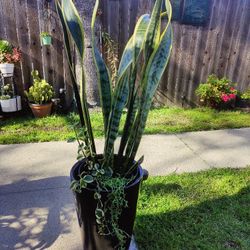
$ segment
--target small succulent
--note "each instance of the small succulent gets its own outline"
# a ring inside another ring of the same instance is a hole
[[[29,89],[28,91],[25,91],[25,95],[26,95],[30,103],[39,104],[43,104],[51,102],[51,98],[52,99],[54,95],[54,91],[52,86],[43,79],[40,78],[37,70],[35,70],[31,72],[31,74],[33,78],[33,84]]]
[[[13,97],[13,93],[12,86],[9,84],[7,84],[1,88],[1,91],[0,100],[7,100],[12,98]]]
[[[41,32],[40,35],[42,38],[45,37],[52,36],[47,32]]]

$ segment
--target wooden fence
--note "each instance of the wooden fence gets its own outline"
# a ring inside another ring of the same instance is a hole
[[[221,77],[225,76],[238,83],[238,89],[243,90],[250,86],[250,0],[172,0],[174,11],[173,29],[174,33],[174,44],[170,62],[165,73],[156,98],[160,103],[167,104],[173,103],[187,105],[192,105],[197,102],[194,91],[200,82],[204,82],[209,74],[214,73]],[[67,103],[71,102],[72,96],[66,59],[63,48],[61,28],[56,14],[53,0],[0,0],[0,38],[8,40],[13,44],[21,48],[23,55],[23,60],[15,72],[19,94],[31,83],[30,74],[31,69],[38,69],[42,76],[54,85],[57,96],[60,88],[67,87]],[[112,38],[119,43],[120,54],[133,30],[139,15],[151,11],[153,0],[101,0],[101,8],[102,12],[101,19],[103,29],[109,32]],[[53,46],[41,46],[39,33],[46,30],[52,34]],[[82,7],[81,0],[74,0]],[[201,13],[201,18],[197,18],[197,13]],[[191,4],[197,3],[197,6]]]
[[[172,0],[175,21],[173,21],[174,39],[173,49],[169,65],[165,73],[156,98],[160,103],[167,104],[171,103],[192,105],[197,102],[197,98],[194,92],[200,82],[204,82],[209,74],[213,73],[221,77],[226,76],[238,84],[238,89],[243,90],[250,87],[250,0]],[[149,13],[152,6],[153,0],[103,0],[103,17],[102,22],[104,27],[121,46],[120,52],[131,34],[138,16],[143,13]],[[195,20],[190,19],[197,14],[204,15],[204,23],[199,17],[195,23]],[[191,12],[188,8],[192,7]]]
[[[23,90],[28,88],[31,83],[31,70],[36,69],[39,71],[40,75],[53,85],[53,86],[58,97],[59,93],[59,89],[66,87],[67,89],[67,102],[70,103],[72,98],[72,91],[69,82],[69,72],[66,59],[63,48],[63,44],[61,27],[55,9],[54,1],[40,0],[0,0],[0,38],[5,39],[21,49],[22,53],[22,59],[20,65],[15,66],[15,80],[17,84],[17,89],[19,94],[23,95]],[[41,46],[40,37],[40,33],[44,31],[49,32],[52,36],[52,46]]]

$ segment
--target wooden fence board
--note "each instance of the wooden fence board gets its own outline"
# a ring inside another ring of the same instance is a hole
[[[21,65],[21,75],[22,75],[21,79],[19,79],[18,78],[20,86],[21,84],[23,85],[23,89],[27,89],[29,84],[31,81],[31,77],[30,73],[31,69],[31,62],[29,54],[30,43],[28,33],[29,35],[29,29],[27,23],[27,10],[26,12],[27,6],[27,2],[25,1],[15,1],[15,7],[16,25],[18,40],[18,46],[22,52],[22,59],[20,63]],[[24,13],[21,16],[20,13]]]

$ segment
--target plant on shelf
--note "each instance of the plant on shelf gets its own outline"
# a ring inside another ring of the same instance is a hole
[[[13,93],[12,87],[11,84],[6,84],[6,85],[2,87],[1,92],[0,99],[2,100],[6,100],[12,98],[14,94]]]
[[[47,32],[41,32],[40,34],[42,45],[51,45],[52,41],[52,36]]]
[[[42,80],[39,76],[39,71],[35,70],[31,72],[31,74],[33,78],[33,84],[29,89],[28,91],[25,91],[25,95],[27,96],[29,103],[31,109],[34,115],[34,116],[39,118],[44,117],[50,114],[51,113],[52,103],[52,99],[54,95],[53,87],[43,79]]]
[[[232,108],[235,106],[235,102],[237,94],[237,90],[235,88],[235,84],[234,84],[228,79],[224,77],[220,79],[215,75],[210,75],[207,80],[206,83],[201,83],[198,87],[195,92],[199,99],[202,105],[207,106],[214,108]]]
[[[13,47],[8,41],[4,40],[0,40],[0,70],[4,77],[5,76],[13,76],[14,68],[14,64],[20,61],[21,59],[21,51],[17,48]]]
[[[11,84],[6,84],[1,87],[0,98],[0,104],[2,112],[15,112],[21,110],[21,97],[19,96],[15,96],[14,93],[13,89]]]
[[[96,1],[92,17],[92,50],[95,61],[98,78],[100,102],[102,107],[105,141],[103,154],[97,154],[89,112],[87,106],[86,87],[83,64],[84,56],[84,30],[80,17],[72,0],[57,0],[56,4],[64,35],[64,42],[69,64],[71,78],[78,110],[80,121],[73,121],[72,127],[76,133],[76,138],[79,144],[77,162],[71,170],[71,187],[75,196],[78,216],[82,235],[84,249],[128,249],[132,234],[139,188],[144,172],[140,165],[144,157],[135,162],[136,154],[141,140],[152,101],[155,92],[169,60],[172,43],[172,30],[170,22],[172,13],[172,9],[169,0],[165,0],[167,14],[162,11],[163,0],[156,0],[152,13],[143,15],[139,18],[134,31],[125,48],[118,67],[116,84],[113,91],[109,71],[96,44],[94,27],[100,0]],[[75,71],[72,50],[75,46],[81,60],[82,72],[82,81],[78,82]],[[127,107],[126,119],[119,145],[118,153],[114,147],[118,134],[121,117],[125,107]],[[168,15],[168,21],[162,22],[162,16]]]

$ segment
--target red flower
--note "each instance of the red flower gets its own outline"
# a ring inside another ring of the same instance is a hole
[[[235,99],[236,97],[236,95],[232,93],[230,94],[229,95],[230,100],[231,99]]]
[[[222,101],[227,102],[230,100],[229,96],[228,95],[223,93],[221,96]]]

